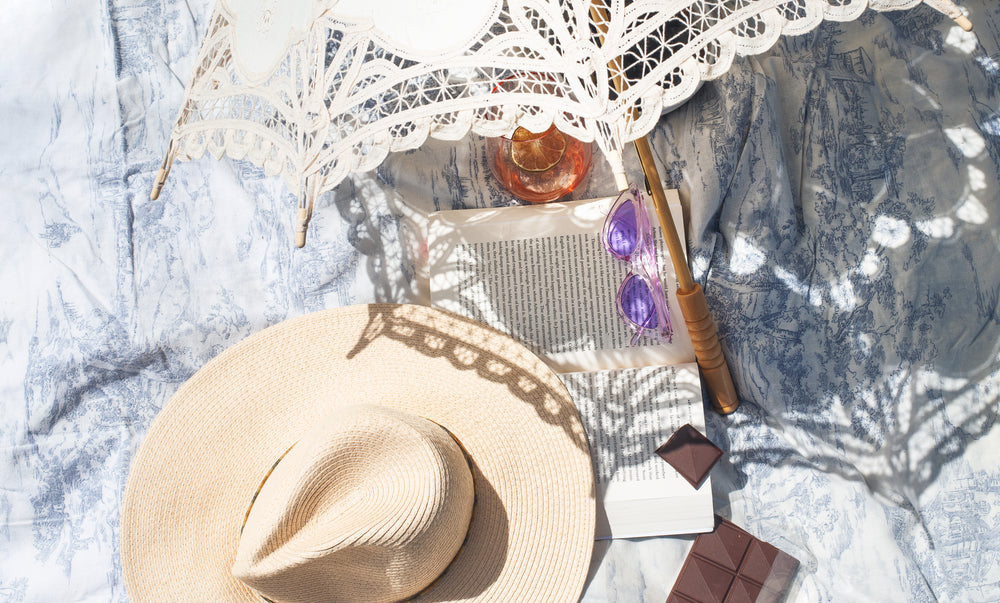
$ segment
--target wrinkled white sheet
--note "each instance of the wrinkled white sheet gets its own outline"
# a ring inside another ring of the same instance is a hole
[[[810,34],[785,40],[767,54],[737,61],[732,71],[665,118],[651,137],[662,167],[688,207],[689,258],[709,298],[743,405],[734,416],[709,416],[708,435],[728,453],[713,476],[717,511],[799,558],[803,565],[796,596],[803,601],[988,601],[1000,599],[1000,437],[996,424],[1000,379],[1000,8],[991,0],[964,0],[977,29],[968,35],[927,7],[891,14],[866,13],[858,23],[824,25]],[[158,202],[148,196],[211,6],[210,0],[71,3],[44,0],[7,5],[0,20],[0,200],[0,531],[0,599],[7,601],[124,601],[117,530],[128,465],[153,417],[182,382],[219,351],[273,323],[322,308],[375,301],[422,302],[421,218],[434,209],[508,204],[485,170],[481,139],[429,143],[420,150],[390,157],[378,172],[349,180],[319,201],[305,250],[292,246],[295,200],[278,181],[245,164],[224,160],[176,165]],[[663,601],[689,539],[599,544],[585,600]],[[613,183],[599,164],[578,198],[612,194]]]

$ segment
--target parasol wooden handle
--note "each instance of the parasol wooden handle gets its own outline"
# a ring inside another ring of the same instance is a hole
[[[738,408],[739,403],[728,367],[719,342],[715,326],[707,306],[707,301],[699,284],[694,281],[687,264],[685,253],[673,223],[652,152],[645,136],[634,141],[643,171],[649,183],[655,209],[679,285],[677,297],[691,337],[696,358],[707,386],[714,409],[721,414],[730,414]]]

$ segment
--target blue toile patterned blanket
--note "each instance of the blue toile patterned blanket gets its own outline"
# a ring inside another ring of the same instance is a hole
[[[800,559],[801,570],[794,597],[802,601],[1000,601],[1000,191],[1000,7],[992,0],[961,0],[976,27],[968,34],[925,5],[892,14],[867,11],[858,22],[824,24],[806,35],[784,38],[768,53],[736,61],[730,73],[703,85],[690,101],[664,117],[650,138],[664,175],[685,203],[690,263],[708,298],[742,404],[733,416],[708,415],[708,436],[726,452],[713,477],[716,512]],[[374,173],[353,177],[319,199],[304,250],[293,247],[294,198],[282,182],[243,162],[206,160],[175,165],[159,201],[148,198],[214,0],[63,3],[44,0],[6,7],[0,23],[0,175],[4,230],[0,243],[0,601],[127,601],[119,555],[120,506],[130,463],[153,417],[183,382],[217,353],[272,324],[322,308],[378,301],[427,303],[422,228],[430,211],[511,203],[488,175],[481,139],[471,136],[457,143],[430,141],[417,151],[391,155]],[[664,601],[690,538],[599,543],[584,601]],[[615,187],[606,166],[596,164],[577,198],[611,195]]]

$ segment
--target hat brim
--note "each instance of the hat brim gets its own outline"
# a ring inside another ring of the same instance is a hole
[[[420,415],[448,428],[470,455],[476,482],[475,511],[466,544],[444,574],[419,599],[424,601],[509,600],[577,601],[583,588],[593,547],[595,508],[593,473],[586,437],[576,408],[558,377],[534,354],[504,334],[448,312],[412,305],[368,305],[327,310],[286,321],[247,338],[210,361],[179,389],[154,420],[132,464],[122,508],[122,563],[127,590],[133,601],[191,600],[221,602],[260,602],[259,596],[230,575],[241,525],[250,500],[270,466],[319,419],[335,406],[357,403],[379,404]]]

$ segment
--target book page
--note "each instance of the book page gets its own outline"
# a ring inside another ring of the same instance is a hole
[[[626,538],[711,531],[714,524],[710,479],[695,490],[654,452],[680,426],[689,423],[704,432],[704,414],[700,381],[693,348],[676,299],[677,282],[652,205],[648,204],[659,268],[674,329],[674,340],[667,345],[645,337],[632,347],[632,330],[617,312],[615,295],[632,266],[608,254],[600,237],[605,218],[616,197],[592,200],[499,208],[437,212],[430,217],[428,247],[431,302],[435,306],[467,316],[505,332],[529,347],[558,372],[577,405],[587,432],[594,465],[598,505],[597,538]],[[681,207],[675,191],[667,191],[675,227],[683,234]]]
[[[704,433],[705,421],[697,364],[680,365],[569,373],[560,376],[578,406],[589,440],[597,490],[598,508],[596,538],[627,538],[710,531],[714,524],[710,476],[696,490],[654,451],[687,422]]]
[[[479,320],[513,336],[542,357],[558,372],[597,370],[622,367],[694,362],[694,351],[676,300],[677,281],[651,204],[648,204],[656,243],[660,273],[674,329],[674,342],[664,345],[644,336],[636,347],[629,345],[633,332],[616,311],[616,293],[631,266],[609,255],[601,240],[601,229],[615,196],[602,199],[529,206],[438,212],[430,218],[428,242],[431,304]],[[683,233],[680,204],[675,191],[667,191],[677,232]]]

